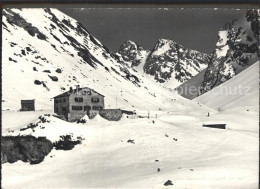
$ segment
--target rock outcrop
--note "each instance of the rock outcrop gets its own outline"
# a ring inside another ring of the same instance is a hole
[[[31,136],[3,136],[1,142],[1,162],[4,163],[12,163],[16,162],[20,160],[24,162],[28,162],[31,164],[36,164],[41,163],[48,154],[49,154],[53,147],[52,142],[47,139],[43,137],[35,138],[37,137]]]

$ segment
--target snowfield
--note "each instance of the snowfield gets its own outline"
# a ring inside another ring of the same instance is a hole
[[[198,102],[214,109],[227,110],[229,111],[233,109],[237,110],[240,109],[240,110],[259,111],[259,61],[258,61],[252,65],[248,68],[232,78],[226,82],[216,87],[210,91],[194,99],[194,100]]]
[[[36,165],[32,165],[20,161],[13,164],[6,163],[2,165],[2,187],[7,188],[36,188],[41,187],[45,188],[68,187],[76,188],[80,187],[87,188],[124,188],[128,187],[137,188],[163,188],[166,181],[171,180],[176,188],[248,188],[252,189],[258,187],[258,142],[258,126],[256,114],[245,112],[239,116],[239,121],[237,114],[228,113],[224,114],[214,113],[209,117],[201,112],[184,114],[174,111],[165,112],[154,111],[150,112],[151,118],[128,118],[124,116],[119,122],[107,121],[98,116],[92,120],[88,120],[86,124],[69,123],[52,116],[46,118],[51,123],[43,123],[35,128],[34,132],[30,129],[19,131],[19,127],[12,125],[15,129],[14,133],[7,132],[9,124],[3,125],[3,135],[24,135],[45,136],[53,142],[58,140],[60,135],[70,134],[75,138],[79,136],[85,139],[73,149],[69,151],[52,150],[42,163]],[[207,128],[201,127],[203,123],[227,121],[228,130]],[[4,111],[4,117],[11,119],[14,115],[17,120],[23,120],[26,115],[21,112]],[[32,122],[37,119],[39,112],[31,112]],[[134,139],[134,144],[126,141]],[[160,172],[156,172],[159,167]],[[250,124],[246,121],[251,120]],[[246,127],[251,125],[250,129]]]
[[[223,84],[234,86],[241,84],[252,87],[249,96],[237,96],[217,98],[206,93],[194,101],[183,98],[176,91],[168,89],[154,80],[151,75],[143,74],[141,67],[137,67],[137,71],[128,66],[121,63],[93,36],[79,23],[75,20],[55,9],[3,9],[2,40],[3,44],[2,59],[2,136],[32,135],[45,137],[52,142],[58,141],[60,136],[69,135],[74,139],[82,138],[82,144],[76,145],[72,150],[66,151],[53,149],[41,163],[32,165],[21,161],[2,164],[2,188],[163,188],[166,181],[171,180],[174,188],[183,189],[189,188],[194,189],[208,188],[213,189],[258,189],[259,135],[259,82],[259,74],[254,71],[259,62]],[[136,111],[137,115],[147,116],[149,113],[150,118],[124,115],[120,121],[108,121],[98,116],[91,120],[87,119],[87,123],[72,123],[61,120],[53,115],[53,97],[65,92],[71,87],[75,88],[76,84],[82,87],[89,87],[105,96],[105,109],[111,109],[120,108],[124,110]],[[36,99],[36,112],[20,112],[22,99]],[[228,128],[224,130],[201,127],[207,123],[226,123]],[[30,123],[39,123],[39,116],[43,116],[50,122],[40,123],[33,129],[29,128],[24,130]],[[148,52],[142,52],[138,58],[146,57]],[[199,71],[184,66],[182,70]],[[157,53],[165,53],[164,46]],[[219,92],[219,88],[215,87],[214,91]],[[172,77],[171,82],[175,81]]]

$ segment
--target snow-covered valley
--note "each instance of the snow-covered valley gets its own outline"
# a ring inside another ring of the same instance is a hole
[[[4,188],[30,187],[35,188],[42,187],[46,188],[69,187],[76,188],[80,187],[87,188],[124,188],[128,187],[137,188],[151,188],[155,187],[162,188],[167,180],[171,180],[175,188],[257,188],[258,178],[258,137],[258,116],[256,112],[244,112],[240,115],[232,113],[213,114],[209,117],[201,112],[196,113],[182,114],[173,110],[168,112],[151,112],[152,118],[139,118],[133,119],[124,117],[118,122],[111,122],[98,117],[90,120],[85,124],[69,123],[54,117],[46,118],[52,121],[42,125],[45,129],[35,128],[34,133],[31,129],[18,133],[25,134],[31,134],[35,136],[45,136],[53,142],[61,135],[73,133],[73,137],[80,136],[86,139],[69,151],[52,150],[42,163],[33,165],[19,161],[13,164],[2,164],[2,180]],[[202,123],[228,121],[228,130],[206,128],[202,127]],[[23,112],[3,112],[3,118],[11,113],[15,114],[16,120],[23,119]],[[17,129],[13,134],[7,131],[8,120],[4,120],[3,135],[16,135]],[[37,119],[39,112],[33,112],[34,118]],[[126,141],[134,139],[134,144]],[[157,118],[153,117],[158,114]]]
[[[226,82],[220,84],[212,90],[193,100],[187,99],[181,96],[175,91],[156,81],[153,75],[143,73],[144,57],[148,56],[148,52],[134,44],[137,55],[133,58],[128,51],[121,52],[121,55],[128,55],[131,61],[120,62],[104,45],[88,32],[84,26],[75,20],[56,9],[5,9],[3,13],[2,88],[2,136],[26,136],[45,137],[53,144],[59,140],[61,136],[70,135],[73,140],[82,139],[81,143],[70,150],[62,150],[54,148],[45,156],[43,161],[37,164],[19,160],[13,163],[6,162],[2,164],[2,188],[163,188],[168,180],[172,182],[174,188],[182,189],[186,188],[197,189],[203,188],[220,189],[240,188],[253,189],[258,188],[259,156],[259,91],[258,87],[259,71],[259,61],[252,65]],[[85,115],[86,123],[68,122],[58,118],[54,111],[54,97],[77,85],[88,87],[104,95],[105,109],[121,109],[136,112],[136,115],[123,115],[119,121],[109,121],[103,118],[99,114],[91,120]],[[191,78],[207,66],[208,55],[182,47],[178,50],[185,49],[178,73],[186,79]],[[156,50],[150,57],[151,69],[157,65],[152,59],[158,59],[162,64],[157,71],[168,70],[164,63],[171,63],[171,53],[179,45],[169,39],[157,49],[168,53],[163,54],[166,60],[161,58]],[[220,94],[221,87],[236,87],[240,85],[251,87],[248,95],[219,96],[209,95],[211,91]],[[35,99],[36,111],[20,111],[22,99]],[[203,124],[221,124],[226,124],[226,129],[203,128]],[[164,72],[155,72],[164,76]],[[127,64],[135,64],[134,68]],[[178,63],[174,58],[174,65]]]

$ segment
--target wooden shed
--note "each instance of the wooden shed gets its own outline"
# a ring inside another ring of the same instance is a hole
[[[21,111],[35,111],[35,100],[34,99],[32,100],[21,100]]]
[[[226,129],[226,124],[203,124],[203,127],[207,127],[221,129]]]

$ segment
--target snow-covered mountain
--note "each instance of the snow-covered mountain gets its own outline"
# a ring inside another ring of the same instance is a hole
[[[218,40],[216,44],[216,48],[212,55],[207,68],[204,74],[191,79],[186,82],[178,87],[177,90],[182,91],[193,86],[194,88],[198,88],[196,93],[192,94],[183,94],[186,98],[192,99],[204,93],[225,82],[241,72],[247,68],[258,60],[260,56],[259,39],[259,29],[260,23],[259,19],[260,17],[259,10],[249,10],[242,19],[237,20],[233,20],[225,25],[218,33]],[[197,79],[197,82],[192,81],[193,79]],[[196,83],[195,86],[192,84]]]
[[[122,63],[113,55],[109,53],[108,49],[85,29],[80,23],[59,11],[55,9],[3,9],[3,34],[2,67],[3,71],[2,78],[3,89],[2,94],[2,105],[3,109],[20,109],[20,99],[36,99],[36,109],[52,109],[53,105],[53,97],[77,85],[89,87],[104,95],[105,95],[105,108],[111,108],[144,109],[164,109],[171,108],[182,109],[189,111],[190,107],[194,106],[194,108],[198,106],[195,102],[191,102],[156,84],[156,82],[146,78],[130,67]],[[184,104],[189,104],[186,108]]]
[[[161,83],[167,82],[170,84],[168,85],[177,86],[173,84],[175,83],[170,83],[169,79],[171,82],[172,78],[180,83],[182,83],[186,81],[194,76],[204,69],[205,69],[208,63],[209,59],[209,55],[201,53],[197,51],[188,49],[177,43],[172,40],[164,39],[160,39],[155,46],[151,52],[148,57],[145,65],[144,66],[144,72],[153,76],[154,76],[155,80]]]
[[[136,43],[132,41],[126,41],[120,48],[118,53],[116,53],[117,57],[122,61],[120,62],[127,64],[132,67],[137,67],[136,69],[142,73],[143,72],[153,77],[155,81],[169,88],[173,88],[177,86],[191,78],[207,67],[210,56],[206,54],[193,50],[188,49],[177,43],[172,40],[166,39],[160,39],[156,44],[152,50],[145,50]]]
[[[14,163],[2,163],[2,182],[3,188],[134,188],[170,188],[164,184],[169,181],[177,188],[258,188],[259,136],[258,111],[218,112],[204,106],[197,102],[186,99],[162,86],[147,74],[144,74],[131,65],[120,61],[117,56],[110,53],[107,48],[86,30],[80,23],[55,9],[3,9],[2,42],[2,110],[12,109],[16,110],[20,109],[20,99],[36,99],[36,111],[23,112],[19,111],[2,111],[2,137],[30,135],[47,139],[55,143],[65,136],[69,136],[73,139],[82,138],[82,143],[77,145],[71,150],[61,150],[53,148],[40,164],[32,165],[28,162],[18,161]],[[137,110],[137,115],[130,116],[124,115],[120,121],[109,121],[98,115],[93,119],[89,120],[85,115],[86,123],[69,122],[59,119],[53,115],[53,97],[78,84],[91,88],[105,96],[105,108],[120,108],[130,110]],[[9,148],[13,144],[2,145],[11,154],[16,153],[21,154],[27,151],[18,150],[28,146],[34,149],[30,144],[25,141],[17,148]],[[227,129],[215,129],[201,126],[206,123],[227,123]],[[139,46],[135,58],[141,60],[147,55]],[[33,152],[30,159],[37,160],[38,154]],[[40,152],[45,146],[35,146]],[[139,64],[141,68],[143,62]]]
[[[259,42],[259,23],[256,25],[258,29],[255,29],[251,16],[255,15],[257,21],[259,22],[260,17],[259,11],[255,10],[256,11],[248,11],[243,20],[234,20],[227,24],[219,33],[218,37],[219,37],[218,41],[216,45],[216,50],[214,51],[212,60],[211,60],[204,76],[204,80],[201,86],[201,93],[204,93],[226,81],[233,77],[252,64],[258,60],[260,56],[260,52],[258,44]]]

